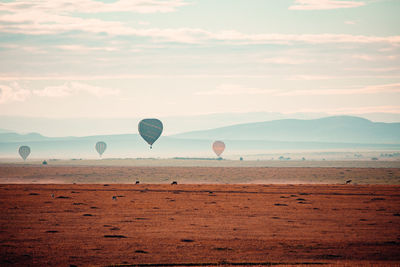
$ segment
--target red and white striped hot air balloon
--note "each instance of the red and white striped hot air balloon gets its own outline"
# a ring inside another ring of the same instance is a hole
[[[216,154],[218,157],[222,154],[225,149],[225,145],[224,142],[220,141],[215,141],[212,146],[213,150]]]

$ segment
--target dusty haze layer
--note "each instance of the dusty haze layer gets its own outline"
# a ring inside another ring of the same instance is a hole
[[[53,159],[45,160],[48,166],[100,166],[145,167],[320,167],[367,168],[400,168],[400,160],[393,159],[391,160],[242,160],[226,160],[228,159],[218,160],[215,158],[160,158],[106,158],[102,159]],[[21,159],[10,158],[8,159],[4,158],[0,160],[0,165],[18,165],[35,166],[42,165],[44,159],[29,159],[25,161]]]

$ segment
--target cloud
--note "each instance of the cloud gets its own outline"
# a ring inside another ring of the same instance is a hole
[[[16,2],[2,3],[0,6],[0,10],[11,12],[25,9],[34,10],[41,10],[50,13],[100,13],[121,12],[144,13],[165,13],[177,11],[178,8],[189,4],[182,0],[170,0],[166,1],[160,0],[121,0],[110,3],[90,0],[82,0],[72,3],[66,0],[59,0],[55,1],[51,0],[41,0],[37,1],[21,0]]]
[[[390,105],[386,106],[371,106],[357,107],[341,108],[336,110],[336,112],[347,113],[359,114],[372,113],[378,112],[385,113],[400,113],[400,106],[393,106]]]
[[[0,103],[3,103],[15,101],[23,101],[27,99],[31,94],[30,90],[24,89],[20,87],[18,83],[15,82],[10,85],[5,85],[0,84]]]
[[[134,31],[120,22],[116,21],[107,21],[91,18],[83,18],[57,14],[57,12],[53,13],[48,13],[43,10],[20,10],[13,13],[5,13],[0,15],[0,31],[4,32],[34,35],[38,35],[47,34],[47,35],[64,33],[73,31],[93,33],[106,33],[120,35],[134,34]]]
[[[290,77],[289,76],[289,80],[326,80],[338,78],[333,76],[319,75],[294,75]]]
[[[80,45],[59,45],[54,47],[62,50],[78,52],[82,52],[97,51],[115,51],[118,49],[115,47],[92,47]]]
[[[304,43],[313,44],[328,44],[351,43],[366,44],[377,43],[381,43],[400,44],[400,36],[389,36],[385,37],[371,36],[358,35],[344,34],[245,34],[237,32],[231,32],[229,35],[225,32],[221,32],[211,36],[216,40],[235,41],[250,44],[264,44],[268,43],[283,44]]]
[[[275,90],[265,89],[261,89],[248,87],[244,87],[240,85],[234,84],[222,84],[218,86],[217,86],[215,90],[207,91],[203,91],[197,92],[194,94],[199,95],[223,95],[227,96],[238,95],[257,95],[272,94],[278,92]]]
[[[325,89],[301,90],[297,90],[281,92],[277,95],[281,96],[316,96],[321,95],[319,96],[326,95],[359,95],[372,94],[395,93],[400,93],[400,83],[392,83],[394,84],[371,85],[356,89]]]
[[[359,59],[366,61],[372,61],[375,59],[372,56],[364,54],[355,54],[357,55],[353,55],[352,58]]]
[[[299,58],[291,57],[273,57],[271,58],[265,58],[261,60],[261,62],[266,63],[276,64],[283,65],[299,65],[313,62],[313,60],[297,59]]]
[[[70,96],[78,93],[83,92],[88,93],[97,97],[102,97],[112,95],[119,95],[119,90],[115,89],[106,88],[75,82],[70,82],[59,86],[48,86],[41,90],[33,90],[33,94],[44,97],[51,97],[58,98]]]
[[[366,4],[363,2],[353,1],[349,1],[327,0],[295,0],[294,4],[289,7],[289,9],[294,10],[327,10],[331,9],[348,8],[353,8],[363,6]]]
[[[356,89],[322,89],[300,90],[293,90],[285,91],[274,89],[266,89],[249,87],[245,87],[241,85],[235,84],[222,84],[217,86],[215,90],[195,92],[196,95],[221,96],[246,95],[265,95],[285,97],[292,96],[313,96],[336,95],[359,95],[372,94],[395,93],[400,93],[400,83],[392,83],[394,84],[371,85]]]
[[[104,33],[111,35],[128,35],[158,38],[165,38],[170,36],[169,40],[184,40],[192,36],[187,34],[184,39],[180,33],[186,29],[179,29],[172,35],[170,30],[162,31],[155,29],[146,30],[144,29],[134,29],[119,21],[104,20],[92,17],[86,18],[81,16],[82,13],[118,12],[153,13],[175,12],[178,7],[188,5],[188,3],[182,0],[171,0],[167,1],[155,0],[122,0],[112,3],[104,3],[99,1],[83,0],[73,4],[68,1],[61,0],[57,1],[30,1],[23,0],[16,2],[0,3],[0,32],[34,35],[48,35],[72,32],[84,32],[97,34]]]
[[[387,105],[385,106],[371,106],[353,107],[331,108],[332,109],[327,108],[321,109],[310,108],[302,109],[297,109],[292,112],[319,112],[317,113],[324,112],[335,115],[342,114],[356,114],[379,113],[396,113],[400,114],[400,106]]]
[[[181,0],[169,1],[146,0],[134,1],[120,1],[113,3],[104,3],[96,1],[85,0],[76,4],[71,4],[66,1],[25,1],[0,3],[0,32],[31,35],[52,35],[83,32],[91,34],[106,34],[110,36],[132,36],[149,38],[154,42],[170,42],[190,44],[210,44],[208,43],[237,45],[256,44],[283,44],[287,45],[296,43],[319,44],[328,44],[351,43],[361,44],[382,43],[394,45],[400,45],[400,36],[374,36],[343,34],[286,34],[270,33],[248,34],[234,30],[210,31],[199,28],[153,28],[133,27],[120,21],[103,20],[94,16],[86,17],[80,17],[80,13],[109,11],[116,12],[173,12],[179,7],[188,4]],[[351,1],[338,1],[314,0],[322,3],[346,3]]]
[[[25,101],[30,97],[34,95],[44,97],[60,98],[78,94],[82,92],[98,97],[102,97],[115,95],[119,95],[120,91],[116,89],[113,89],[95,86],[77,82],[70,82],[57,86],[48,86],[43,89],[39,90],[32,90],[21,88],[17,82],[12,82],[10,85],[0,84],[0,103],[3,103],[17,101]]]
[[[354,68],[344,68],[344,70],[349,71],[360,71],[365,73],[366,72],[375,72],[373,73],[380,72],[388,73],[391,72],[396,72],[400,71],[400,67],[370,67],[372,68],[364,67],[358,67]],[[378,77],[380,76],[376,76],[374,73],[374,77]],[[398,78],[398,74],[396,77]]]
[[[38,47],[27,45],[22,45],[7,43],[2,43],[4,44],[0,44],[0,48],[7,50],[15,50],[22,51],[26,52],[30,54],[45,54],[46,52],[46,50],[40,47]]]
[[[120,80],[141,79],[145,79],[172,78],[170,77],[179,78],[195,79],[214,78],[270,78],[272,75],[260,74],[211,74],[203,73],[205,74],[159,74],[126,74],[104,75],[60,75],[30,76],[22,75],[4,76],[0,75],[0,81],[64,81],[68,80],[83,81],[113,80]]]
[[[376,94],[383,93],[400,93],[400,83],[391,83],[393,84],[389,84],[373,85],[364,87],[360,89],[358,89],[360,92],[361,93],[373,94],[378,93]]]
[[[227,31],[213,32],[202,31],[202,37],[207,39],[225,42],[230,42],[234,44],[288,44],[286,45],[297,43],[320,44],[328,44],[351,43],[364,44],[379,43],[400,44],[400,36],[384,36],[386,37],[345,34],[331,34],[327,33],[319,34],[286,34],[272,33],[248,34],[232,30]],[[190,33],[190,31],[185,33]]]

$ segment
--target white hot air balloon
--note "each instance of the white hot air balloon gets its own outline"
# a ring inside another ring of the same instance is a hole
[[[20,147],[19,148],[19,154],[25,162],[26,159],[29,155],[31,151],[29,146],[22,146]]]
[[[105,151],[107,147],[106,143],[102,141],[100,141],[96,143],[95,147],[97,152],[98,152],[101,158],[102,155]]]

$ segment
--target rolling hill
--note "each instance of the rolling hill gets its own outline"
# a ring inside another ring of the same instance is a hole
[[[389,123],[373,122],[363,118],[348,116],[336,116],[309,120],[288,119],[242,124],[201,131],[196,131],[173,135],[176,138],[201,139],[242,140],[261,140],[276,141],[299,142],[329,142],[352,143],[376,143],[381,144],[396,143],[400,143],[400,123]]]

